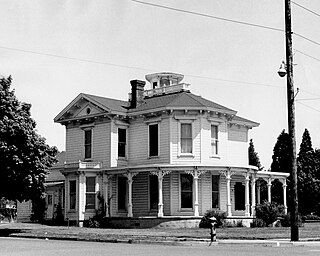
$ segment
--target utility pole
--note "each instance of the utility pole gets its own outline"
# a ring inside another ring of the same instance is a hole
[[[296,149],[295,126],[295,114],[294,97],[293,68],[292,40],[291,15],[291,0],[285,0],[285,27],[286,49],[286,60],[287,82],[287,93],[288,115],[288,129],[290,140],[291,169],[292,193],[292,208],[290,212],[291,216],[291,241],[299,241],[298,211],[298,200],[297,177],[297,166]]]

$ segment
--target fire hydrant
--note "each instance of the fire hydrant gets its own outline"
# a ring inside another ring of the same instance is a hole
[[[217,221],[215,217],[211,217],[210,219],[211,223],[209,224],[211,224],[210,228],[211,242],[216,242],[216,230],[215,226],[217,223]]]

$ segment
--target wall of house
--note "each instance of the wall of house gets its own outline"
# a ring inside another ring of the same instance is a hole
[[[232,125],[232,126],[228,128],[228,145],[227,158],[227,162],[233,165],[238,165],[243,166],[248,165],[248,149],[249,145],[248,140],[248,128],[241,126]]]
[[[110,148],[111,133],[110,128],[110,122],[97,122],[92,126],[92,161],[99,162],[103,162],[103,166],[110,166],[110,155],[111,157]],[[87,126],[71,125],[66,126],[66,163],[78,162],[79,160],[84,161],[84,128]],[[88,127],[91,127],[89,124]]]
[[[139,118],[131,122],[130,126],[128,130],[128,164],[131,165],[160,164],[158,163],[169,163],[169,150],[168,152],[169,144],[169,119],[165,116],[157,121],[156,121],[159,125],[159,139],[160,137],[159,146],[159,157],[149,157],[149,139],[148,141],[149,128],[148,124],[152,123],[152,119],[146,120]]]

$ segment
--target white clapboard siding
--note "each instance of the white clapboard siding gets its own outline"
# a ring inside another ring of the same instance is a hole
[[[83,152],[84,148],[84,142],[83,144],[84,139],[84,135],[83,131],[78,127],[73,127],[67,127],[66,132],[66,162],[76,162],[83,158],[84,156]]]
[[[109,167],[110,165],[110,122],[108,123],[99,123],[94,126],[92,130],[92,157],[93,161],[98,162],[103,162],[104,167]]]
[[[149,211],[149,177],[148,173],[144,172],[142,172],[133,178],[132,189],[132,195],[133,215],[136,216],[144,216],[148,215]]]
[[[169,163],[169,135],[168,131],[169,123],[169,119],[164,118],[158,123],[159,125],[160,140],[159,143],[159,157],[155,157],[149,158],[149,154],[148,147],[149,149],[148,132],[149,128],[147,123],[142,120],[144,119],[138,119],[137,121],[133,121],[129,128],[128,141],[129,139],[128,146],[128,165],[135,165],[163,163]]]

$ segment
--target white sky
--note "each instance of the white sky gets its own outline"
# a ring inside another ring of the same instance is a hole
[[[191,92],[238,111],[238,115],[260,123],[259,127],[250,131],[250,136],[253,140],[263,166],[270,168],[274,144],[280,132],[287,127],[286,78],[278,77],[277,71],[281,62],[285,57],[284,33],[272,30],[255,27],[149,6],[126,0],[74,0],[56,1],[44,0],[38,1],[0,0],[0,74],[13,77],[13,87],[19,100],[32,103],[32,117],[36,120],[38,132],[47,139],[48,144],[57,146],[61,150],[65,149],[65,127],[53,122],[54,117],[81,92],[118,99],[127,100],[130,89],[130,79],[144,79],[146,74],[165,71],[185,74],[184,82],[191,84]],[[320,137],[318,132],[320,124],[320,100],[309,100],[313,98],[320,98],[320,28],[320,16],[315,15],[292,3],[292,19],[293,31],[316,42],[312,43],[298,36],[293,35],[293,47],[297,50],[294,57],[294,77],[295,87],[300,87],[300,92],[295,99],[310,99],[296,102],[296,126],[297,150],[299,150],[302,134],[305,128],[309,129],[314,148],[320,148]],[[148,2],[203,14],[276,28],[284,30],[284,0],[238,0],[145,0]],[[320,14],[320,1],[302,0],[295,0],[294,2]],[[303,55],[311,55],[318,60]],[[74,59],[91,60],[86,62]],[[60,58],[52,55],[68,57]]]

